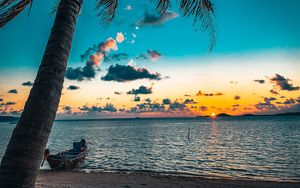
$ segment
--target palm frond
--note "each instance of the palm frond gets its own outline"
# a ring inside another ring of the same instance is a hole
[[[96,2],[96,6],[97,10],[100,10],[97,16],[101,17],[104,23],[108,23],[112,21],[114,19],[116,10],[118,6],[118,0],[97,0]]]
[[[164,14],[171,5],[171,4],[170,0],[152,0],[150,1],[156,3],[156,7],[157,11],[161,14]]]
[[[210,51],[212,50],[215,45],[216,41],[216,30],[214,22],[214,9],[213,5],[210,0],[177,0],[180,1],[180,11],[185,17],[189,17],[193,16],[193,24],[194,26],[198,24],[199,24],[200,28],[204,29],[204,31],[205,31],[209,30],[211,41],[210,47]]]
[[[50,7],[52,7],[50,13],[48,14],[53,15],[57,12],[59,4],[60,4],[61,0],[56,0],[51,3],[54,4]]]
[[[16,0],[1,0],[0,5],[0,7],[5,6],[7,6],[14,2]]]
[[[2,27],[17,16],[19,14],[29,5],[32,3],[32,0],[2,0],[0,3],[0,28]]]

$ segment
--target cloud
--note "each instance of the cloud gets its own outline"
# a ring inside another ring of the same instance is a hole
[[[71,90],[77,90],[81,88],[79,86],[71,85],[66,89]]]
[[[238,84],[238,82],[236,81],[230,81],[231,84]]]
[[[103,112],[117,112],[117,111],[116,107],[112,104],[111,103],[107,103],[102,109]]]
[[[162,102],[164,103],[162,104],[169,105],[171,104],[171,100],[168,98],[165,99],[164,98]]]
[[[122,112],[126,112],[126,109],[125,108],[121,108],[117,111]]]
[[[129,113],[142,113],[151,112],[170,113],[177,113],[190,112],[189,108],[183,103],[181,103],[177,101],[172,102],[168,99],[164,99],[162,104],[156,102],[152,103],[150,102],[138,104],[134,107],[126,111]],[[167,105],[168,105],[168,107],[164,106]]]
[[[256,82],[260,84],[264,84],[265,82],[265,80],[261,79],[257,79],[252,81]]]
[[[234,98],[234,100],[238,100],[242,98],[238,95],[235,95]]]
[[[199,109],[202,111],[207,111],[208,109],[209,108],[205,106],[201,106]]]
[[[286,78],[285,77],[278,74],[277,73],[274,77],[270,78],[270,81],[273,83],[282,90],[291,91],[295,91],[300,89],[300,87],[298,86],[293,86],[293,84],[289,83],[290,79]]]
[[[12,89],[8,91],[8,93],[15,94],[17,94],[18,93],[16,89]]]
[[[144,86],[141,86],[137,89],[132,89],[132,90],[127,92],[127,94],[135,95],[142,94],[152,94],[152,87],[148,88]]]
[[[121,95],[123,93],[121,92],[115,91],[114,94],[117,95]]]
[[[103,50],[105,52],[110,52],[112,50],[117,50],[117,44],[116,40],[115,40],[112,38],[108,38],[106,41],[101,44],[100,43],[99,49],[101,50],[96,52],[102,52],[103,54]],[[123,42],[124,38],[123,41],[121,37],[123,36],[124,37],[122,33],[118,33],[117,36],[119,37],[119,41],[118,41],[119,43]]]
[[[255,105],[256,109],[261,110],[265,110],[263,109],[268,110],[272,110],[277,109],[275,105],[270,102],[277,100],[276,98],[272,97],[269,98],[265,97],[264,100],[264,102],[259,102],[259,103]]]
[[[118,49],[117,45],[117,41],[112,38],[108,38],[106,41],[102,42],[97,45],[94,45],[88,49],[87,49],[85,53],[80,56],[82,61],[90,61],[91,64],[99,66],[102,62],[105,56],[111,51],[115,51]],[[119,36],[120,37],[120,33]],[[120,38],[118,39],[120,40]],[[118,34],[117,35],[118,37]]]
[[[90,56],[86,63],[91,65],[94,66],[101,66],[99,65],[103,62],[102,61],[104,58],[105,57],[104,54],[100,53],[96,53],[98,54],[94,54]]]
[[[143,53],[141,54],[135,58],[137,59],[140,60],[138,59],[145,60],[149,59],[149,57],[147,53]]]
[[[233,106],[232,104],[232,109],[230,110],[235,111],[239,110],[240,105],[238,104],[234,104]]]
[[[90,59],[88,58],[99,50],[99,45],[103,43],[99,43],[98,45],[95,44],[91,47],[86,50],[84,54],[80,55],[81,61],[86,61],[88,59]]]
[[[145,53],[143,53],[136,57],[136,59],[146,60],[151,59],[149,60],[155,61],[162,56],[162,54],[156,50],[152,50],[150,49]]]
[[[138,113],[155,112],[165,112],[165,108],[164,105],[162,105],[158,103],[141,103],[143,104],[138,104],[134,107],[126,111],[129,113]]]
[[[184,104],[197,104],[197,102],[192,99],[185,99]]]
[[[93,46],[86,50],[86,52],[80,56],[82,61],[86,61],[86,62],[85,66],[75,68],[69,67],[66,72],[66,78],[70,80],[78,80],[76,81],[90,80],[91,78],[95,78],[98,68],[106,58],[109,60],[120,59],[127,55],[123,54],[116,54],[108,57],[108,53],[113,50],[115,51],[118,49],[117,45],[117,41],[112,38],[108,38],[106,41],[102,42],[97,45],[93,45]],[[117,33],[117,39],[119,43],[123,42],[124,38],[123,34],[121,33]],[[122,38],[123,35],[123,40]]]
[[[273,97],[269,97],[268,100],[273,101],[277,100],[277,98]]]
[[[175,112],[189,111],[188,110],[188,109],[185,103],[181,103],[177,101],[175,101],[169,105],[169,107],[168,111]]]
[[[151,60],[155,61],[156,60],[160,57],[161,57],[162,54],[155,50],[149,50],[147,51],[151,59]]]
[[[102,112],[102,107],[98,107],[94,105],[90,107],[87,106],[87,105],[83,105],[85,106],[79,107],[79,110],[86,112]]]
[[[128,11],[131,11],[132,10],[132,6],[131,5],[127,5],[124,9]]]
[[[283,108],[284,112],[299,112],[300,110],[300,104],[291,104],[293,105],[288,105],[284,107],[286,108]]]
[[[117,110],[116,108],[113,104],[109,103],[105,104],[107,105],[100,107],[102,106],[98,106],[94,105],[90,107],[89,107],[86,105],[83,106],[78,108],[80,110],[87,113],[102,113],[113,112],[117,112]]]
[[[150,103],[151,103],[151,99],[150,98],[146,98],[145,101],[145,102]]]
[[[80,67],[74,68],[70,67],[66,70],[66,74],[65,77],[70,80],[78,80],[76,81],[90,80],[91,78],[95,78],[96,74],[96,69],[94,65],[89,63],[82,67],[84,68]]]
[[[125,39],[124,35],[122,34],[124,33],[118,32],[116,36],[116,40],[118,43],[122,43]]]
[[[153,14],[145,13],[143,18],[137,21],[135,25],[138,27],[153,26],[157,26],[161,25],[166,22],[176,18],[179,16],[177,13],[171,11],[167,11],[162,15],[157,15]]]
[[[270,90],[269,90],[271,94],[276,95],[280,94],[279,93],[273,89],[272,89]]]
[[[65,106],[64,105],[63,110],[68,111],[72,110],[72,107],[70,106]]]
[[[264,97],[264,101],[267,103],[271,103],[269,102],[274,101],[278,99],[274,97]]]
[[[272,110],[277,109],[275,105],[273,104],[261,103],[259,103],[255,105],[256,109],[260,110],[264,110],[264,109],[268,110]]]
[[[165,110],[165,106],[161,104],[157,103],[150,103],[149,106],[150,112],[163,112]]]
[[[248,111],[251,110],[252,112],[253,109],[249,107],[244,107],[243,109]]]
[[[126,53],[115,53],[117,54],[113,54],[105,56],[104,61],[107,62],[114,62],[118,61],[127,60],[129,57],[130,56]]]
[[[276,103],[280,104],[284,106],[280,106],[279,110],[281,113],[292,112],[299,112],[300,110],[300,97],[296,98],[293,98],[287,99],[283,102],[278,102]]]
[[[287,99],[282,103],[286,105],[295,104],[296,102],[296,100],[292,98],[288,99]]]
[[[12,102],[7,102],[5,103],[1,103],[0,106],[9,106],[16,105],[18,103]]]
[[[161,80],[161,75],[158,73],[151,73],[145,68],[137,68],[133,66],[127,65],[126,66],[117,64],[115,66],[113,65],[110,66],[106,75],[101,78],[101,80],[108,81],[112,81],[123,82],[136,80],[141,79],[160,80]]]
[[[33,82],[29,81],[25,82],[23,82],[22,85],[25,86],[33,86]]]
[[[66,114],[72,114],[72,107],[70,106],[64,106],[63,109]]]
[[[203,93],[200,89],[196,95],[197,96],[204,96],[209,97],[216,96],[220,96],[224,95],[224,94],[220,92],[214,93]]]
[[[138,96],[134,96],[136,97],[132,100],[135,102],[140,102],[141,100],[142,99]]]

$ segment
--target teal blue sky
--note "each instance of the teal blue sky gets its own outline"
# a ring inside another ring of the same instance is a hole
[[[229,53],[232,54],[261,50],[284,49],[296,49],[300,47],[300,1],[296,0],[289,0],[285,1],[275,0],[230,0],[222,1],[214,0],[215,10],[215,22],[217,29],[217,43],[210,56]],[[116,32],[121,32],[129,34],[134,33],[138,36],[134,45],[124,43],[119,45],[119,52],[125,52],[133,56],[150,49],[154,49],[160,51],[164,56],[179,58],[183,56],[207,56],[209,45],[209,34],[201,31],[195,32],[195,28],[191,27],[192,23],[190,19],[179,17],[159,26],[150,27],[146,27],[136,30],[131,24],[141,18],[146,11],[153,11],[153,7],[149,6],[142,6],[149,1],[143,1],[139,4],[134,1],[122,1],[118,10],[117,19],[109,27],[102,26],[95,14],[94,1],[85,1],[81,14],[79,18],[71,54],[70,57],[70,65],[80,61],[80,55],[89,47],[107,39],[108,37],[115,36]],[[0,31],[0,64],[2,68],[7,67],[19,66],[24,67],[36,67],[39,65],[51,27],[53,23],[54,15],[49,14],[54,5],[46,1],[34,1],[33,8],[28,17],[28,9]],[[127,5],[132,5],[132,11],[124,10]],[[178,12],[178,7],[175,3],[171,10]]]

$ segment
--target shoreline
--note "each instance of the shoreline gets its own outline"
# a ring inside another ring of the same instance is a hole
[[[86,172],[61,171],[41,170],[37,179],[36,184],[36,188],[79,188],[83,187],[87,188],[110,187],[137,188],[135,187],[154,187],[152,188],[161,187],[171,188],[188,187],[192,188],[194,187],[213,188],[217,187],[222,188],[226,188],[241,187],[245,188],[264,187],[285,187],[289,188],[296,187],[300,187],[300,182],[281,182],[273,181],[251,180],[224,179],[217,178],[195,177],[177,176],[156,174],[136,173],[125,173],[95,172],[86,173]]]

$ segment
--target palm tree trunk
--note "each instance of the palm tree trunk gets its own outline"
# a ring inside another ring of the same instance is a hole
[[[0,187],[7,188],[30,188],[34,187],[39,168],[52,126],[55,119],[62,91],[66,67],[74,33],[76,22],[81,6],[83,0],[61,0],[57,12],[55,20],[40,67],[39,68],[34,84],[24,108],[24,110],[17,125],[14,130],[11,138],[1,162],[0,171]]]

